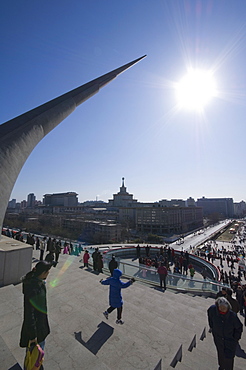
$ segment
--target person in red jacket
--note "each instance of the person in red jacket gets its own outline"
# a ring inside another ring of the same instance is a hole
[[[90,256],[87,250],[85,250],[85,252],[83,256],[84,267],[88,267],[88,263]]]
[[[166,289],[166,278],[168,273],[167,269],[164,264],[163,261],[159,267],[158,267],[157,271],[159,275],[160,283],[160,287],[162,290],[162,285],[164,285],[164,292]]]

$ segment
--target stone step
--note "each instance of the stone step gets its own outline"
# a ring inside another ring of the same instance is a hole
[[[0,334],[0,360],[1,358],[0,368],[4,370],[5,369],[11,370],[21,370],[22,368],[10,350],[1,336]]]
[[[181,344],[183,345],[183,357],[182,362],[177,364],[175,368],[194,370],[198,363],[199,355],[210,359],[212,350],[215,354],[213,341],[209,333],[202,343],[199,339],[205,326],[207,331],[207,308],[214,303],[214,299],[207,299],[198,296],[194,297],[187,294],[175,293],[168,290],[164,293],[156,288],[137,282],[130,287],[122,290],[124,302],[123,317],[125,324],[120,326],[115,323],[116,317],[116,311],[111,313],[107,321],[102,313],[108,306],[108,287],[100,285],[99,280],[109,275],[95,273],[90,269],[82,268],[81,257],[61,255],[57,267],[51,269],[47,283],[47,296],[51,333],[47,338],[45,356],[45,368],[55,370],[76,369],[74,368],[113,370],[154,369],[159,360],[162,359],[162,369],[171,369],[170,364]],[[24,350],[18,347],[23,312],[23,303],[22,284],[0,288],[0,302],[4,311],[0,312],[0,333],[11,352],[15,354],[16,361],[22,363],[24,356]],[[197,335],[197,347],[190,353],[188,348],[195,334]],[[1,321],[1,312],[3,317]]]
[[[217,360],[217,354],[215,346],[213,341],[212,334],[207,333],[203,341],[197,339],[197,344],[196,348],[193,348],[192,352],[186,351],[183,352],[182,364],[191,368],[198,367],[202,370],[211,369],[218,367]],[[240,346],[235,357],[234,366],[234,370],[245,370],[245,362],[246,354],[241,348],[245,348],[240,340]],[[245,338],[243,335],[243,341],[245,344]],[[177,370],[182,367],[177,366]]]

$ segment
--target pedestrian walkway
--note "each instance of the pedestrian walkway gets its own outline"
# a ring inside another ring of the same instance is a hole
[[[232,269],[228,266],[226,259],[222,261],[222,265],[221,267],[220,259],[215,259],[213,262],[213,263],[217,268],[221,269],[228,274],[231,272],[236,276],[237,276],[238,270],[238,263],[235,263],[234,266],[236,268]],[[231,243],[219,241],[216,241],[216,245],[217,250],[222,250],[222,246],[226,251],[233,251],[233,246]],[[245,286],[246,282],[244,275],[242,275],[242,279],[241,284]]]
[[[163,292],[156,288],[141,284],[137,282],[127,289],[122,291],[124,302],[123,317],[124,325],[116,325],[113,312],[106,321],[103,313],[108,306],[108,288],[101,285],[98,281],[108,275],[94,273],[90,268],[83,268],[79,257],[64,255],[60,255],[59,263],[56,268],[52,268],[47,283],[48,308],[51,332],[47,339],[44,366],[45,370],[71,370],[76,369],[87,370],[122,370],[145,369],[154,370],[158,362],[162,359],[162,370],[174,369],[170,365],[173,361],[180,348],[182,348],[182,361],[176,364],[175,369],[190,369],[209,370],[217,368],[216,352],[211,336],[208,331],[206,310],[213,303],[214,299],[195,296],[167,291]],[[23,312],[23,296],[21,290],[21,284],[0,288],[0,370],[7,370],[17,364],[22,364],[24,355],[24,349],[19,348],[18,344]],[[244,331],[241,343],[242,350],[235,359],[235,370],[245,370],[246,346],[246,335]],[[192,343],[196,337],[196,346],[191,353],[188,349]],[[39,251],[33,251],[34,261],[39,255]],[[200,340],[204,333],[205,328],[205,338]]]

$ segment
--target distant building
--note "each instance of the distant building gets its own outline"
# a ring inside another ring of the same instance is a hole
[[[186,202],[181,199],[174,199],[168,200],[164,199],[158,202],[150,203],[143,203],[139,202],[133,198],[133,195],[128,193],[124,184],[124,178],[122,178],[122,185],[118,193],[113,195],[113,199],[109,201],[108,205],[109,209],[115,209],[118,213],[118,219],[122,226],[123,226],[127,229],[134,229],[138,232],[143,233],[150,233],[162,235],[169,234],[178,234],[187,232],[198,228],[203,227],[203,213],[201,207],[186,207]]]
[[[8,208],[15,209],[16,207],[16,199],[12,199],[12,200],[8,202]]]
[[[243,201],[242,201],[238,203],[234,203],[234,212],[235,216],[241,218],[246,216],[246,203]]]
[[[35,206],[36,197],[35,197],[34,193],[30,193],[29,195],[28,193],[27,202],[27,207],[31,208]]]
[[[199,199],[197,199],[197,203],[196,203],[198,207],[202,207],[203,209],[204,216],[206,216],[217,213],[223,217],[226,218],[230,218],[234,216],[234,208],[233,199],[231,198],[207,198],[203,197]]]
[[[186,200],[186,203],[187,207],[195,207],[196,205],[195,199],[194,199],[190,197]]]
[[[27,206],[27,202],[28,201],[24,200],[20,202],[20,209],[22,209],[22,210],[26,208]]]
[[[185,207],[186,205],[184,200],[180,199],[173,199],[169,200],[163,199],[164,200],[160,200],[159,203],[162,207]]]
[[[128,193],[126,190],[127,189],[124,184],[124,178],[122,178],[122,186],[120,187],[120,191],[116,194],[113,195],[113,199],[109,200],[108,202],[108,206],[111,207],[118,207],[116,208],[123,207],[129,207],[135,205],[138,201],[134,199],[133,200],[133,195]]]
[[[93,200],[95,201],[89,200],[91,201],[86,201],[80,204],[83,206],[93,206],[95,207],[99,206],[99,207],[103,206],[106,202],[105,202],[101,200]]]
[[[192,230],[203,227],[203,215],[202,208],[198,207],[155,207],[142,207],[136,209],[136,228],[138,232],[149,233],[161,235],[170,234],[180,234],[185,233]]]
[[[85,221],[83,224],[83,230],[81,236],[82,240],[90,242],[99,243],[120,242],[121,240],[121,225],[120,225],[116,223],[109,222],[91,221]]]
[[[78,205],[78,194],[74,192],[69,192],[65,193],[61,193],[49,194],[45,194],[43,200],[43,205],[48,206],[57,206],[74,207]]]

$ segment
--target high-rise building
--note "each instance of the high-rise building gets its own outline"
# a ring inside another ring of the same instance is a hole
[[[21,201],[20,206],[21,209],[25,209],[27,206],[27,202],[28,201],[25,200]]]
[[[12,209],[16,208],[16,199],[12,199],[12,200],[8,202],[8,208],[12,208]]]
[[[29,195],[28,193],[27,202],[27,207],[33,207],[35,206],[35,202],[36,198],[34,194],[35,193],[30,193]]]

